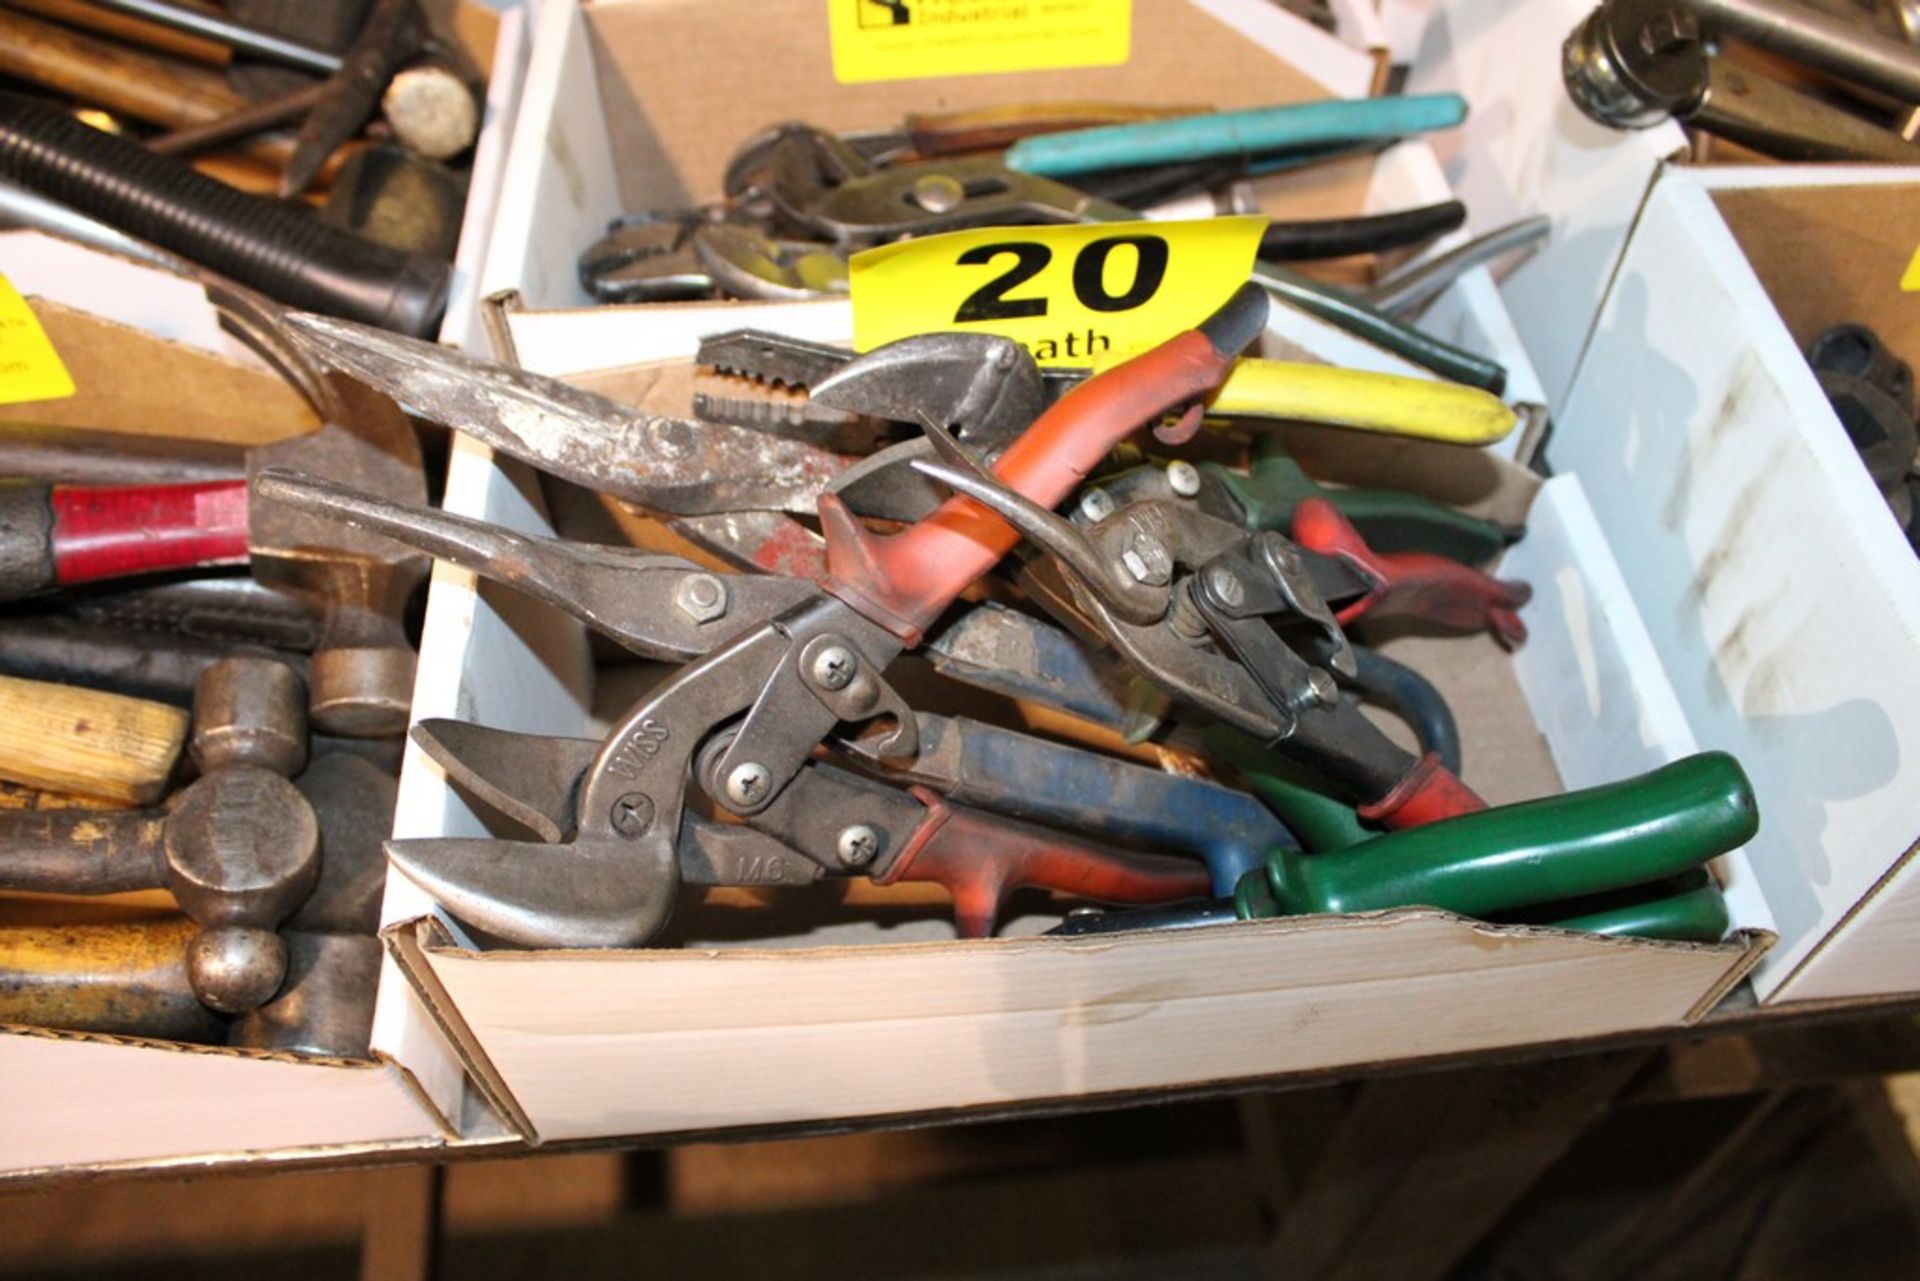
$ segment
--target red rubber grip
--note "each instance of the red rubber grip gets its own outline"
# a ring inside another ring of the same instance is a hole
[[[1209,871],[1198,861],[1159,855],[1125,853],[1078,841],[1067,836],[947,802],[937,794],[917,785],[909,790],[930,812],[878,884],[915,881],[941,884],[953,897],[956,928],[962,938],[990,937],[1007,893],[1021,886],[1057,890],[1104,904],[1146,905],[1206,897],[1211,887]]]
[[[248,554],[248,492],[245,480],[161,486],[91,487],[56,486],[50,495],[53,518],[52,550],[57,582],[65,584],[180,568],[245,562]]]
[[[1428,753],[1380,800],[1358,807],[1357,813],[1363,820],[1393,829],[1410,828],[1487,809],[1487,802],[1441,764],[1436,754]]]
[[[1293,537],[1302,547],[1346,561],[1375,585],[1366,595],[1336,611],[1336,618],[1343,625],[1370,614],[1393,614],[1422,618],[1449,628],[1471,631],[1487,628],[1509,649],[1525,640],[1527,630],[1516,611],[1531,599],[1531,586],[1523,582],[1498,579],[1445,557],[1423,552],[1381,553],[1373,550],[1347,518],[1327,499],[1315,498],[1299,502],[1293,516]]]
[[[1018,543],[1019,533],[999,516],[967,496],[951,496],[932,514],[898,535],[876,535],[862,526],[836,495],[823,495],[818,503],[830,572],[825,587],[912,647],[949,605]],[[1004,484],[1049,509],[1066,498],[1117,443],[1151,420],[1200,399],[1224,377],[1234,358],[1219,353],[1205,334],[1192,330],[1089,379],[1046,410],[996,461],[992,471]]]

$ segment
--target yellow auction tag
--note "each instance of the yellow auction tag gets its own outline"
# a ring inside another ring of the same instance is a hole
[[[834,76],[842,84],[976,74],[1116,65],[1129,61],[1132,0],[827,0]]]
[[[1247,281],[1267,219],[1258,215],[1197,220],[984,228],[898,242],[854,255],[849,266],[856,350],[863,351],[912,335],[953,330],[990,332],[1021,342],[1041,365],[1104,367],[1143,351],[1203,321]]]
[[[67,398],[76,394],[75,384],[30,307],[4,276],[0,276],[0,405]]]
[[[1917,248],[1900,281],[1900,290],[1910,293],[1920,292],[1920,248]]]

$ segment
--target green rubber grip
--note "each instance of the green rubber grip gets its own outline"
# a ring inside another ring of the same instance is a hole
[[[1653,888],[1657,891],[1635,901],[1541,922],[1558,928],[1618,937],[1637,937],[1708,943],[1718,942],[1726,936],[1731,924],[1725,899],[1710,875],[1703,867],[1676,882]]]
[[[1291,529],[1293,510],[1299,502],[1315,497],[1327,499],[1360,531],[1371,547],[1380,552],[1427,551],[1470,565],[1484,564],[1506,548],[1508,533],[1495,523],[1466,514],[1422,496],[1387,489],[1327,487],[1312,478],[1292,458],[1274,448],[1260,451],[1245,474],[1211,462],[1199,465],[1225,489],[1242,512],[1242,524],[1251,531],[1271,530],[1286,533]]]
[[[1206,743],[1239,769],[1249,789],[1285,823],[1305,850],[1318,853],[1340,850],[1375,838],[1379,833],[1365,826],[1351,807],[1309,785],[1300,769],[1238,731],[1215,725],[1205,732]]]
[[[1555,919],[1550,910],[1543,914],[1549,918],[1524,923],[1613,937],[1635,937],[1674,941],[1717,943],[1725,937],[1731,923],[1724,897],[1704,868],[1655,888],[1655,892],[1633,901]],[[1233,901],[1237,917],[1243,920],[1268,919],[1283,915],[1266,876],[1257,870],[1244,875],[1236,885]]]
[[[1353,912],[1422,905],[1482,918],[1535,905],[1582,897],[1676,876],[1750,840],[1758,828],[1757,806],[1748,780],[1736,760],[1721,751],[1695,755],[1632,779],[1549,798],[1501,807],[1390,833],[1336,853],[1311,854],[1275,849],[1267,859],[1268,880],[1277,909],[1286,914]]]

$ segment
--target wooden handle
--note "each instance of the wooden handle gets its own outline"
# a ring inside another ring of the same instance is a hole
[[[148,804],[162,797],[186,739],[189,717],[184,709],[130,697],[46,682],[0,677],[0,722],[9,728],[0,738],[0,779],[59,792],[75,793],[127,804]]]
[[[187,918],[175,916],[154,921],[82,926],[0,928],[0,1022],[218,1044],[225,1041],[224,1021],[200,1003],[187,981],[186,952],[200,928]]]

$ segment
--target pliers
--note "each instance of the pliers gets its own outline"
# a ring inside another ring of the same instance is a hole
[[[1758,809],[1750,784],[1736,761],[1725,753],[1706,751],[1621,782],[1475,813],[1365,840],[1335,852],[1306,853],[1279,847],[1240,883],[1230,900],[1073,918],[1053,932],[1073,936],[1132,928],[1192,926],[1289,915],[1427,906],[1471,916],[1610,934],[1717,943],[1729,928],[1728,909],[1703,864],[1750,841],[1758,830]]]
[[[1028,223],[1075,223],[1133,221],[1139,214],[1124,206],[1080,192],[1048,177],[1017,171],[999,156],[963,157],[878,169],[831,135],[815,129],[787,132],[770,157],[766,192],[782,221],[849,251],[911,236],[975,227]],[[1505,373],[1499,365],[1410,328],[1352,296],[1265,261],[1256,261],[1251,278],[1277,297],[1457,382],[1496,392],[1504,385]]]
[[[1206,404],[1209,418],[1301,421],[1466,445],[1488,445],[1506,437],[1522,419],[1518,412],[1487,391],[1422,379],[1308,363],[1241,357]],[[850,412],[828,396],[783,394],[801,390],[816,392],[855,357],[846,349],[760,330],[734,330],[703,337],[696,355],[697,364],[724,377],[710,388],[696,387],[694,411],[705,420],[760,427],[781,424],[796,428],[845,424]],[[1008,382],[1024,379],[1022,409],[1035,397],[1049,404],[1091,375],[1085,368],[1044,368],[1037,382],[1025,376],[1027,361],[1007,371]],[[901,353],[903,394],[925,374],[928,352],[920,346]],[[967,334],[942,335],[957,348],[955,359],[973,362],[988,354],[984,347],[957,347]],[[770,387],[784,393],[773,399],[763,393]]]
[[[465,557],[480,571],[506,577],[643,652],[688,658],[678,672],[617,721],[599,745],[469,729],[448,754],[468,784],[547,839],[507,841],[449,838],[391,843],[390,857],[461,920],[502,938],[535,945],[621,946],[645,943],[666,922],[690,865],[682,853],[690,782],[717,809],[821,866],[877,867],[883,877],[927,876],[953,885],[965,928],[982,928],[1011,877],[1060,884],[1062,838],[999,837],[977,830],[983,820],[938,798],[848,776],[816,758],[816,749],[868,726],[873,756],[905,762],[918,756],[919,721],[884,675],[895,658],[920,640],[960,594],[1020,541],[1016,528],[960,493],[899,535],[873,535],[830,493],[819,500],[829,573],[823,582],[767,577],[701,583],[688,563],[603,548],[578,549],[557,566],[519,545],[504,557],[467,522],[427,549]],[[1187,418],[1265,324],[1266,297],[1250,285],[1204,324],[1097,376],[1041,414],[993,462],[995,482],[1044,510],[1060,502],[1125,435],[1178,409]],[[1206,670],[1260,698],[1251,717],[1272,738],[1296,744],[1384,823],[1404,826],[1482,807],[1479,799],[1432,758],[1413,758],[1343,705],[1278,708],[1265,695],[1273,683],[1224,658]],[[1065,887],[1098,899],[1162,900],[1203,893],[1209,877],[1199,863],[1146,866],[1076,854],[1063,862],[1087,871]],[[300,502],[355,524],[384,517],[320,482],[265,474],[255,484],[263,500]],[[1337,634],[1328,607],[1307,595],[1312,582],[1296,575],[1285,582],[1299,615]],[[1240,651],[1271,661],[1272,647],[1247,644],[1231,610],[1217,615]],[[493,369],[478,408],[497,418],[499,386],[520,376]],[[986,871],[968,862],[998,839],[1012,853]],[[348,344],[338,363],[358,372],[363,354]],[[320,327],[304,326],[307,345],[329,352]],[[528,424],[522,414],[521,434],[541,435],[563,424]],[[1309,672],[1287,687],[1317,688]],[[405,522],[385,530],[412,537]],[[417,370],[396,381],[417,386]],[[1305,665],[1289,652],[1289,673]]]

